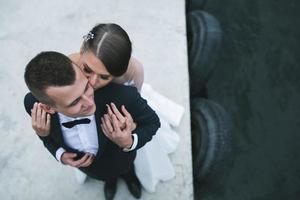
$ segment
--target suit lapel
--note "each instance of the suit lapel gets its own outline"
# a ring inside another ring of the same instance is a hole
[[[53,138],[58,142],[56,143],[63,145],[61,146],[65,146],[64,140],[63,139],[61,127],[58,115],[57,113],[56,113],[52,115],[51,120],[52,120],[51,123],[51,129],[52,127],[51,133],[53,134]]]
[[[98,109],[98,106],[97,106],[95,114],[95,120],[97,129],[98,137],[98,141],[99,147],[98,151],[97,156],[101,155],[105,148],[106,142],[107,144],[107,139],[103,132],[102,131],[100,124],[101,124],[101,117],[100,113],[101,114]]]

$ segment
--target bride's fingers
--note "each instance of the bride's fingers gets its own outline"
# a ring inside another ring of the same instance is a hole
[[[121,107],[121,109],[122,111],[125,116],[126,120],[126,127],[131,127],[131,131],[135,130],[137,126],[137,125],[134,121],[131,115],[127,110],[123,104]]]
[[[121,107],[121,109],[122,111],[127,118],[132,118],[131,115],[127,110],[123,104]]]
[[[37,119],[38,128],[40,128],[41,127],[43,123],[42,122],[42,109],[40,105],[40,103],[38,103],[37,110],[37,117],[36,121]]]
[[[112,122],[114,130],[115,131],[118,133],[121,131],[120,126],[119,128],[118,120],[116,116],[117,115],[112,115]]]
[[[112,123],[110,117],[106,114],[105,113],[103,118],[104,120],[104,125],[108,128],[106,129],[110,132],[113,132],[114,128],[113,129]]]
[[[113,113],[109,105],[107,104],[106,103],[108,115],[111,117]]]
[[[102,130],[105,135],[109,138],[111,138],[111,134],[108,130],[103,118],[101,118],[101,123],[102,121],[101,126]]]
[[[46,113],[46,129],[49,130],[50,128],[51,118],[50,114]]]
[[[113,111],[117,118],[120,122],[122,124],[126,123],[125,122],[125,117],[121,114],[117,108],[114,103],[111,103],[111,106]]]
[[[44,127],[45,126],[46,128],[46,114],[47,114],[45,110],[43,108],[42,110],[41,119],[41,123],[43,124],[40,124]]]
[[[127,120],[125,121],[126,127],[125,129],[128,131],[131,131],[131,124],[129,120]]]
[[[37,104],[36,102],[31,110],[32,125],[33,128],[37,127],[36,126],[36,118],[37,108]]]

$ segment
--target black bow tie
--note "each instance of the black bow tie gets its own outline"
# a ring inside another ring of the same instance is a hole
[[[87,118],[82,118],[84,119],[75,120],[63,123],[62,124],[63,126],[67,128],[71,128],[76,125],[81,124],[89,124],[91,120]]]

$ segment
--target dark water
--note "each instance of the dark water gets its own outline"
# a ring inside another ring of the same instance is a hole
[[[212,14],[220,21],[224,34],[222,46],[216,63],[217,67],[208,84],[208,96],[222,105],[233,117],[236,128],[234,132],[235,148],[235,160],[221,189],[204,192],[202,199],[227,200],[254,200],[300,199],[300,59],[300,0],[208,0],[204,10]]]

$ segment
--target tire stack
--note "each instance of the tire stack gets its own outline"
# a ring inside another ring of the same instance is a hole
[[[222,178],[225,174],[229,163],[232,158],[231,154],[232,146],[232,131],[233,127],[230,115],[225,110],[222,106],[215,102],[208,99],[206,84],[216,68],[214,64],[222,38],[222,31],[218,20],[213,16],[203,10],[207,0],[186,0],[187,29],[188,51],[189,67],[191,106],[192,149],[193,157],[193,167],[194,189],[195,199],[200,199],[202,191],[205,191],[208,187],[218,188],[222,182]]]

